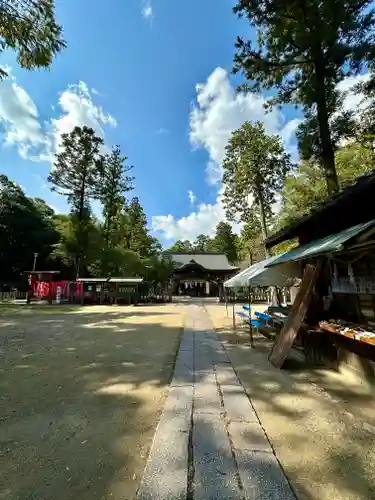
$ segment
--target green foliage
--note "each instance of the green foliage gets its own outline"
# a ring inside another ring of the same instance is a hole
[[[233,132],[226,149],[226,154],[223,162],[224,204],[228,219],[233,220],[240,219],[243,223],[247,220],[249,208],[249,201],[252,197],[256,205],[259,209],[261,226],[264,238],[267,234],[266,221],[271,212],[271,206],[275,199],[275,195],[282,187],[285,176],[291,169],[290,157],[285,152],[281,139],[277,136],[267,135],[261,122],[253,124],[247,121],[243,124],[241,128]]]
[[[277,229],[287,225],[296,218],[312,210],[316,205],[327,197],[326,185],[324,176],[321,170],[317,164],[312,162],[302,162],[300,166],[295,174],[286,178],[282,192],[283,203],[281,211],[277,218]],[[366,173],[373,171],[375,167],[375,159],[372,150],[363,146],[357,141],[338,150],[336,154],[336,163],[338,178],[342,187],[353,183],[357,177]]]
[[[199,234],[196,239],[196,240],[193,245],[194,249],[198,251],[203,252],[210,251],[211,248],[212,250],[212,242],[211,238],[206,235],[202,234]]]
[[[85,127],[75,127],[71,133],[62,135],[62,141],[59,152],[55,157],[54,168],[47,180],[53,184],[52,190],[67,197],[72,211],[72,221],[77,242],[77,253],[75,257],[77,276],[81,274],[81,265],[88,250],[91,219],[90,210],[90,200],[100,198],[100,183],[103,170],[103,159],[100,153],[100,148],[103,144],[103,139],[96,136],[93,129]]]
[[[133,182],[134,178],[126,174],[133,168],[125,163],[127,158],[121,156],[121,151],[118,145],[109,153],[105,155],[102,160],[102,167],[99,190],[99,198],[103,207],[103,216],[104,220],[103,227],[103,233],[107,246],[113,246],[117,243],[116,239],[119,231],[121,211],[125,201],[125,193],[133,190]]]
[[[239,260],[244,261],[249,261],[250,265],[258,261],[263,260],[266,256],[264,246],[262,240],[261,227],[258,213],[252,206],[247,213],[247,218],[242,228],[238,243],[238,252]]]
[[[1,279],[19,278],[21,273],[32,268],[33,254],[38,253],[39,262],[44,262],[52,250],[53,246],[58,240],[58,234],[53,225],[53,211],[40,199],[28,198],[20,187],[4,175],[0,175],[0,259]]]
[[[54,0],[2,0],[0,3],[0,51],[2,52],[7,49],[11,49],[16,51],[19,64],[24,68],[28,70],[41,67],[47,67],[51,64],[53,57],[63,49],[66,45],[62,37],[62,32],[61,27],[56,23],[54,15]],[[0,68],[0,80],[7,76],[6,70]]]
[[[162,285],[168,282],[172,275],[174,271],[174,265],[172,260],[168,257],[160,255],[154,255],[149,257],[143,261],[144,270],[143,271],[143,275],[147,281],[151,282],[155,285]]]
[[[237,261],[237,237],[232,231],[231,225],[225,222],[219,222],[216,228],[216,232],[214,237],[212,240],[212,250],[220,253],[224,253],[228,258],[229,262],[234,263]]]
[[[85,206],[89,206],[90,200],[94,198],[98,198],[100,194],[99,188],[102,169],[102,158],[100,154],[100,147],[104,144],[103,139],[96,136],[94,130],[85,126],[83,128],[77,126],[68,134],[62,134],[62,138],[60,147],[60,151],[56,156],[53,169],[51,173],[48,177],[48,181],[53,184],[52,190],[66,197],[74,212],[77,212],[81,216]]]
[[[270,100],[270,104],[286,104],[291,103],[303,106],[308,122],[300,132],[300,143],[304,143],[313,151],[312,146],[318,149],[314,154],[319,153],[329,194],[338,189],[334,158],[334,148],[329,120],[335,112],[340,110],[342,96],[337,89],[337,84],[349,75],[357,74],[366,62],[373,63],[375,50],[373,38],[373,30],[375,23],[373,4],[371,0],[270,0],[266,2],[262,0],[239,0],[233,11],[241,17],[245,16],[258,33],[257,44],[238,37],[236,45],[237,51],[234,61],[234,72],[242,71],[245,77],[252,82],[241,87],[245,90],[256,91],[274,88],[278,92]],[[318,129],[319,137],[315,137]],[[306,138],[310,133],[310,141]]]
[[[188,240],[183,241],[179,240],[178,240],[166,251],[171,252],[177,252],[175,253],[184,252],[193,252],[194,250],[194,245]]]
[[[114,247],[108,247],[104,245],[98,248],[100,249],[97,259],[93,261],[89,269],[90,274],[99,277],[108,276],[123,277],[144,276],[142,261],[139,253],[125,248],[119,245]]]
[[[143,208],[140,203],[138,198],[134,197],[130,202],[126,202],[123,211],[120,233],[121,237],[121,243],[126,249],[138,252],[141,257],[148,257],[161,251],[161,246],[157,239],[151,236],[147,227],[147,219]]]

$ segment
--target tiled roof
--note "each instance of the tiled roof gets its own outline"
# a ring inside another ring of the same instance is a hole
[[[193,262],[208,270],[224,270],[233,271],[239,268],[230,264],[226,255],[222,253],[205,252],[200,253],[200,252],[183,253],[165,252],[164,255],[171,257],[178,269],[183,267]]]

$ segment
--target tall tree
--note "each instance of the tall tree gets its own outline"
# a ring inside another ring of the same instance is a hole
[[[277,136],[267,135],[261,122],[253,124],[247,121],[243,124],[241,128],[233,132],[226,149],[226,153],[223,162],[224,204],[228,219],[233,220],[240,219],[243,223],[248,219],[249,201],[252,197],[259,210],[262,233],[264,240],[267,236],[267,219],[271,212],[271,206],[275,199],[275,193],[281,189],[285,176],[291,168],[290,158],[285,152],[281,139]]]
[[[99,185],[102,168],[102,159],[99,148],[103,145],[103,139],[96,136],[93,129],[85,127],[75,127],[71,133],[62,135],[61,151],[55,157],[54,168],[47,180],[53,184],[52,190],[67,197],[68,202],[71,206],[76,232],[78,251],[76,257],[77,276],[79,276],[83,257],[87,249],[90,218],[90,199],[98,199],[100,195]]]
[[[241,17],[246,16],[253,27],[257,29],[258,34],[256,46],[239,37],[236,43],[237,52],[234,60],[234,72],[242,71],[247,79],[253,82],[242,87],[246,90],[257,91],[264,89],[277,88],[277,95],[270,100],[270,104],[286,104],[293,103],[302,106],[310,121],[316,120],[319,132],[319,152],[329,195],[339,189],[334,158],[334,151],[330,126],[330,117],[340,107],[340,95],[336,85],[349,75],[357,74],[365,63],[374,61],[375,49],[373,37],[375,18],[372,0],[267,0],[238,0],[233,11]]]
[[[188,240],[178,240],[166,251],[171,252],[175,252],[177,253],[182,252],[180,253],[192,252],[194,251],[194,247],[192,243]]]
[[[144,212],[144,210],[137,197],[135,197],[130,202],[126,202],[123,210],[121,236],[123,245],[126,249],[138,252],[141,257],[147,257],[157,253],[161,248],[160,244],[157,239],[151,236],[147,227],[147,218]]]
[[[228,258],[229,262],[233,263],[237,261],[237,237],[233,232],[230,224],[226,222],[220,221],[217,226],[215,235],[213,239],[213,247],[216,252],[224,253]]]
[[[17,54],[18,61],[21,66],[28,70],[41,67],[47,67],[51,64],[53,57],[63,49],[66,45],[62,37],[62,33],[61,26],[56,23],[54,13],[54,0],[2,0],[0,3],[0,51],[2,52],[7,49],[14,50]],[[7,73],[4,68],[0,68],[0,80],[6,77]]]
[[[104,217],[103,230],[104,238],[107,245],[112,246],[116,244],[116,234],[118,234],[119,224],[119,220],[125,200],[124,194],[132,190],[134,178],[126,174],[133,168],[125,164],[127,157],[122,157],[120,147],[116,146],[110,153],[104,155],[102,163],[102,169],[100,183],[100,191],[99,198],[103,206],[103,219]]]
[[[248,260],[251,265],[258,260],[262,260],[265,256],[264,246],[262,244],[262,236],[259,215],[253,206],[251,207],[247,214],[247,218],[242,228],[239,240],[239,257],[243,260]]]
[[[212,247],[212,241],[210,237],[206,235],[202,234],[199,234],[196,239],[196,240],[193,245],[196,250],[202,252],[209,251],[210,247],[211,245]]]

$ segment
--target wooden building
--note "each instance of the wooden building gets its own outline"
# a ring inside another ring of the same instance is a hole
[[[227,257],[224,253],[208,252],[193,252],[179,253],[165,252],[164,255],[173,261],[175,268],[171,281],[171,291],[173,295],[186,295],[198,297],[220,297],[223,293],[223,283],[237,272],[239,268],[230,264]]]
[[[314,362],[327,362],[337,367],[344,364],[351,366],[367,377],[375,380],[375,203],[375,172],[361,177],[356,182],[277,233],[270,236],[265,243],[268,248],[287,240],[298,238],[300,246],[276,259],[275,265],[289,261],[299,261],[304,277],[290,317],[286,323],[275,346],[270,358],[277,365],[281,366],[286,353],[302,325],[305,330],[304,338],[307,356]]]
[[[119,304],[137,304],[141,299],[143,278],[115,278],[117,277],[103,278],[80,278],[76,281],[84,286],[81,295],[81,303],[84,304],[86,302],[104,304],[102,303]]]

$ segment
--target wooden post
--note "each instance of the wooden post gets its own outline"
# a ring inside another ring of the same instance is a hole
[[[251,317],[251,291],[250,282],[249,284],[248,292],[249,294],[248,300],[249,302],[249,330],[250,342],[250,346],[252,347],[254,346],[253,335]]]
[[[313,290],[317,281],[321,267],[321,260],[319,260],[315,266],[310,264],[306,266],[301,284],[300,289],[294,302],[290,313],[273,347],[268,360],[277,368],[281,368],[291,348],[306,314],[312,297]]]
[[[119,283],[116,283],[115,288],[115,305],[118,305],[118,297]]]
[[[233,322],[233,330],[236,330],[235,312],[235,307],[234,309],[235,303],[235,296],[234,289],[232,289],[233,297],[232,296],[233,302],[232,310]]]

